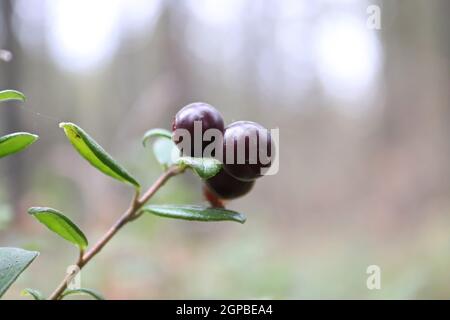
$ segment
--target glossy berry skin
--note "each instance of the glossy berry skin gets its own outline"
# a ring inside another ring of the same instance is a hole
[[[253,181],[241,181],[236,179],[231,176],[225,171],[221,170],[217,175],[205,181],[207,188],[215,195],[219,198],[227,200],[237,198],[242,196],[248,193],[252,189],[255,182]]]
[[[205,131],[212,128],[219,130],[222,136],[224,129],[224,122],[220,113],[212,106],[206,103],[198,102],[187,105],[180,110],[179,110],[174,119],[172,124],[173,140],[181,150],[182,147],[186,149],[187,145],[183,145],[183,138],[175,137],[175,131],[178,129],[185,129],[189,132],[191,139],[190,148],[190,152],[185,152],[184,156],[198,157],[202,157],[205,147],[213,142],[210,141],[202,141],[203,135]],[[201,121],[201,136],[196,136],[194,133],[194,125],[195,121]],[[195,146],[194,141],[198,139],[201,146],[201,150],[195,150],[194,147]],[[213,141],[214,145],[218,148],[222,148],[222,139],[219,141]]]
[[[223,156],[224,170],[236,179],[244,181],[251,181],[262,176],[262,170],[270,168],[276,150],[272,150],[273,146],[272,139],[269,131],[259,124],[251,121],[237,121],[225,128],[223,147]],[[238,146],[242,144],[245,145],[245,154],[240,155]],[[228,154],[233,149],[234,153]],[[263,155],[260,155],[260,150]]]

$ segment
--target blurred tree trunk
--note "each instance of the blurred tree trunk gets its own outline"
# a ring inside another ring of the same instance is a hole
[[[11,51],[13,55],[13,59],[9,63],[2,62],[1,71],[1,89],[12,89],[21,90],[20,82],[21,50],[13,31],[13,0],[6,0],[0,2],[3,25],[4,45],[4,49]],[[9,194],[9,202],[13,208],[15,217],[19,217],[20,207],[20,198],[22,187],[24,184],[24,173],[23,169],[24,159],[22,152],[1,160],[6,168],[6,183]],[[2,134],[20,131],[24,128],[21,127],[20,110],[17,108],[12,108],[8,107],[1,110],[2,128]]]
[[[180,107],[197,99],[196,95],[194,91],[195,85],[191,76],[193,72],[192,67],[188,60],[190,55],[181,36],[184,32],[187,21],[186,13],[177,1],[168,1],[161,20],[164,43],[162,51],[165,52],[165,59],[163,62],[164,68],[169,72],[173,90],[172,94],[173,102],[172,110],[177,112]],[[170,117],[173,117],[174,112]]]
[[[384,108],[379,124],[380,137],[378,150],[381,174],[381,197],[388,206],[386,213],[405,212],[411,217],[415,214],[420,215],[433,197],[443,197],[443,191],[448,185],[449,168],[448,127],[444,119],[448,119],[448,57],[444,59],[439,45],[443,42],[448,43],[448,35],[439,33],[436,27],[441,23],[445,23],[447,31],[449,25],[447,16],[440,13],[439,1],[384,1],[382,11],[382,24],[381,37],[383,41],[385,65],[384,72],[384,85],[386,89]]]
[[[445,129],[444,134],[444,138],[446,142],[444,148],[446,155],[446,163],[450,164],[450,90],[448,87],[450,83],[450,38],[448,34],[450,27],[450,20],[447,15],[450,11],[450,1],[441,0],[437,8],[438,28],[437,28],[439,39],[440,50],[442,50],[444,63],[442,71],[444,75],[442,84],[447,87],[445,88],[442,106],[443,110],[443,116],[441,120]],[[447,164],[446,177],[450,177],[450,166]],[[447,189],[450,190],[450,178],[447,181]]]

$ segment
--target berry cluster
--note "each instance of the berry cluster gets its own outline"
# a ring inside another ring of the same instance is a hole
[[[215,150],[214,156],[223,162],[223,170],[213,177],[205,181],[208,190],[220,199],[233,199],[244,195],[252,189],[256,179],[262,176],[262,171],[269,168],[272,162],[274,153],[272,139],[269,131],[257,123],[249,121],[237,121],[225,127],[221,114],[211,105],[199,102],[190,104],[182,108],[175,116],[172,126],[174,141],[186,156],[202,157],[206,147],[212,144]],[[181,146],[183,141],[174,133],[179,129],[186,129],[190,136],[190,151],[184,152]],[[211,141],[205,141],[203,134],[210,129],[218,130],[221,134],[221,138],[216,138]],[[194,149],[194,141],[201,141],[201,148]],[[194,130],[194,122],[201,124],[201,130]]]

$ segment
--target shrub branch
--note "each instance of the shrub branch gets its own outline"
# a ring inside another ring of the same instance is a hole
[[[184,169],[177,166],[172,166],[156,180],[154,184],[141,196],[139,191],[136,191],[135,195],[129,207],[113,225],[93,247],[86,252],[80,250],[80,255],[76,265],[81,270],[93,257],[97,255],[114,236],[119,230],[129,222],[133,221],[141,215],[139,211],[142,207],[170,178],[183,172]],[[73,272],[65,276],[65,277],[51,295],[50,294],[49,300],[59,300],[66,289],[68,284],[74,276],[76,271]]]

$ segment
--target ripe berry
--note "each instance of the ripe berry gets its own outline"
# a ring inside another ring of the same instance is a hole
[[[179,148],[184,150],[184,155],[194,157],[202,157],[205,149],[209,144],[213,143],[214,147],[222,149],[222,137],[224,130],[224,122],[222,116],[215,108],[208,104],[199,102],[195,102],[188,105],[179,110],[174,119],[172,125],[173,139]],[[214,142],[208,141],[203,141],[203,134],[209,129],[217,129],[220,133],[220,139],[215,137]],[[187,141],[183,142],[184,137],[179,135],[182,131],[175,131],[179,129],[186,129],[190,136],[190,145]],[[201,123],[201,131],[199,130],[195,133],[194,127],[196,121],[200,125]],[[195,141],[197,141],[199,148],[195,151]]]
[[[257,123],[249,121],[237,121],[225,128],[223,147],[223,158],[224,168],[226,172],[235,178],[244,181],[251,181],[263,175],[262,170],[269,168],[273,159],[274,153],[272,139],[269,131]]]
[[[252,188],[254,184],[254,181],[241,181],[236,179],[231,176],[225,171],[221,170],[217,175],[205,181],[206,185],[211,192],[221,199],[232,199],[240,197],[248,193]]]

